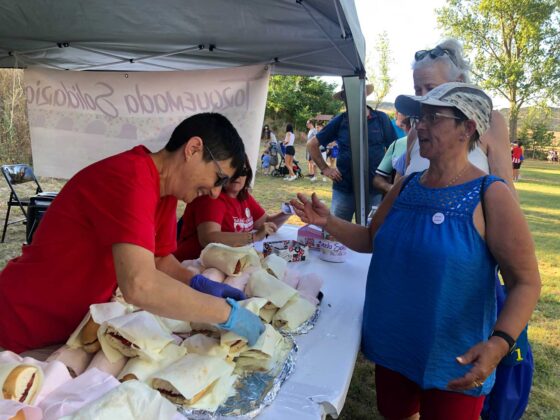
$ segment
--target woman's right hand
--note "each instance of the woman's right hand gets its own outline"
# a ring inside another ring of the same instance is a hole
[[[265,222],[261,227],[256,233],[255,235],[257,240],[259,240],[259,241],[264,239],[270,235],[275,233],[278,229],[277,225],[275,223],[271,222]]]
[[[304,194],[299,193],[297,195],[297,200],[295,199],[290,200],[290,203],[293,207],[296,214],[303,222],[316,225],[317,226],[322,227],[326,226],[328,217],[330,214],[328,207],[323,202],[322,203],[314,192],[309,200]]]

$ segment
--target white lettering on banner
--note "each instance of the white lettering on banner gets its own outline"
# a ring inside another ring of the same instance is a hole
[[[96,86],[100,86],[102,93],[104,89],[107,92],[94,95],[87,93],[82,93],[79,85],[74,85],[67,88],[62,81],[59,88],[50,85],[44,86],[40,86],[42,81],[38,80],[35,87],[27,85],[25,88],[28,106],[33,105],[38,107],[47,106],[68,107],[66,108],[97,110],[110,117],[118,117],[118,111],[111,101],[105,98],[112,96],[114,89],[106,83],[100,82],[96,83]]]
[[[220,91],[216,89],[199,93],[183,92],[181,95],[173,96],[171,92],[159,93],[149,95],[141,92],[138,85],[135,86],[135,95],[128,94],[123,97],[129,114],[135,114],[140,113],[144,114],[163,113],[170,111],[195,112],[222,111],[226,109],[235,107],[249,109],[250,85],[247,81],[243,89],[238,89],[234,91],[231,87],[227,87]]]
[[[204,112],[218,112],[224,115],[233,123],[243,140],[251,163],[256,166],[268,87],[269,67],[260,65],[223,69],[168,72],[102,72],[98,71],[78,72],[40,69],[31,67],[25,70],[25,83],[34,168],[37,175],[64,178],[68,178],[84,167],[98,160],[142,144],[155,152],[165,145],[175,127],[188,116]]]

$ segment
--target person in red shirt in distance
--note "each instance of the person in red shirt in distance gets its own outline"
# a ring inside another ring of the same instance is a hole
[[[238,177],[232,178],[222,191],[216,200],[209,196],[201,196],[188,205],[182,218],[182,222],[177,249],[174,254],[179,261],[198,258],[203,248],[210,243],[221,243],[232,246],[244,246],[263,239],[270,234],[274,233],[291,215],[280,212],[274,215],[268,215],[249,192],[250,187],[253,177],[253,172],[247,159]]]
[[[118,284],[127,302],[161,316],[188,321],[218,323],[225,329],[232,330],[254,342],[264,329],[259,319],[229,298],[244,299],[244,294],[201,276],[194,276],[178,262],[172,254],[176,247],[176,207],[178,198],[188,203],[203,195],[217,197],[229,178],[243,167],[245,156],[243,143],[233,125],[221,114],[207,113],[191,116],[177,126],[165,148],[153,154],[143,145],[95,163],[78,172],[64,187],[48,209],[30,245],[23,246],[22,256],[12,259],[0,274],[0,348],[21,352],[64,342],[81,321],[91,304],[109,301]]]

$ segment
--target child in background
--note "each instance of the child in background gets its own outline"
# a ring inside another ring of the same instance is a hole
[[[270,173],[271,161],[271,157],[269,151],[265,151],[262,156],[261,159],[261,163],[263,175],[269,175]]]

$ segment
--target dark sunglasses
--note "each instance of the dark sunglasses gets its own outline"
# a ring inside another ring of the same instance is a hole
[[[218,180],[214,183],[214,187],[224,187],[229,181],[230,177],[223,172],[218,162],[214,157],[210,149],[205,146],[204,146],[209,155],[216,166],[218,171],[216,175],[217,175]]]
[[[448,49],[442,48],[438,46],[430,50],[421,50],[416,52],[414,57],[416,62],[420,61],[428,55],[433,59],[440,57],[446,54],[454,64],[458,66],[454,52]]]

